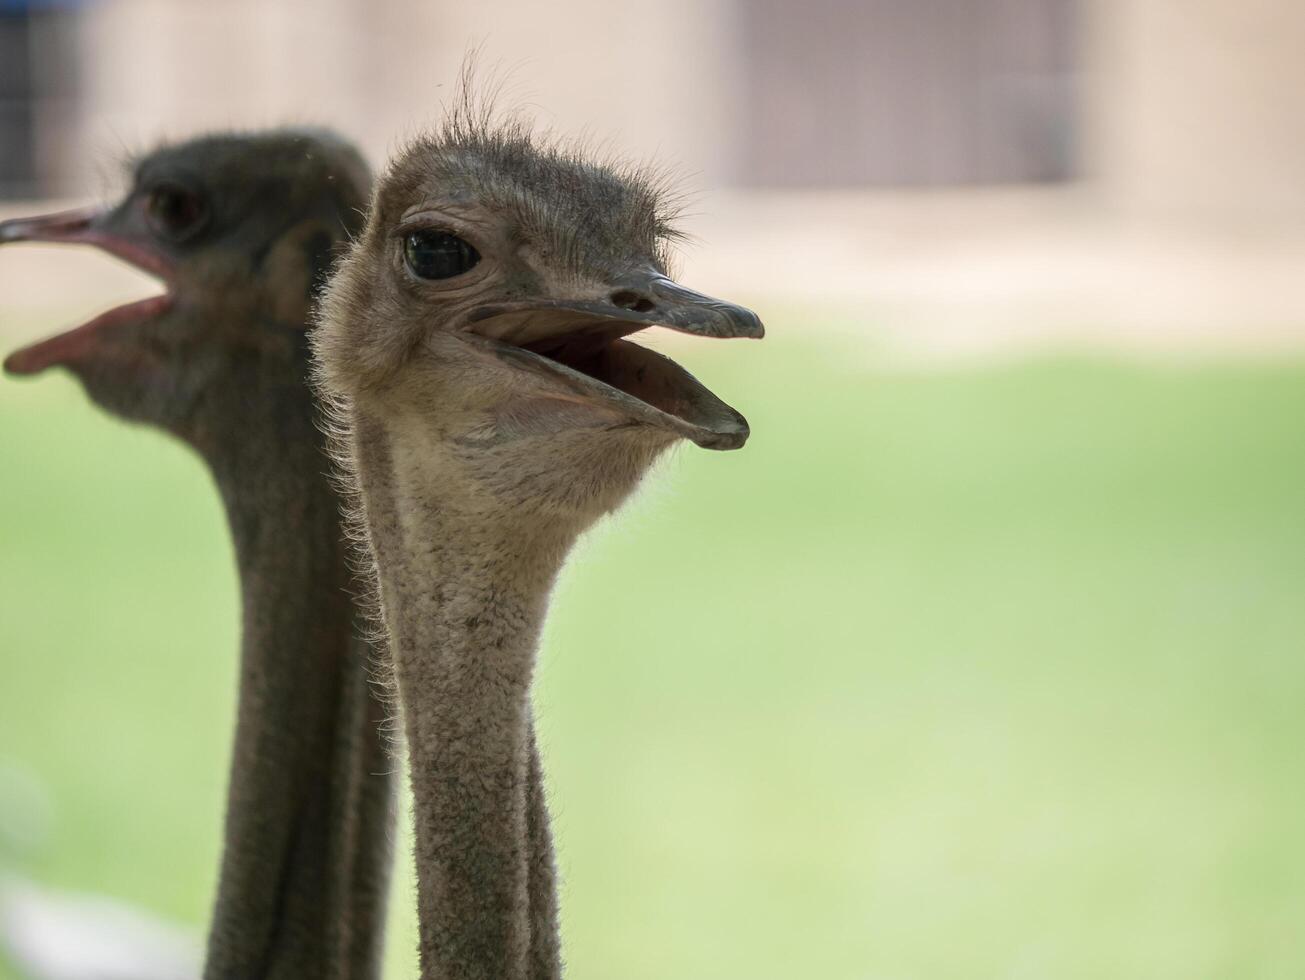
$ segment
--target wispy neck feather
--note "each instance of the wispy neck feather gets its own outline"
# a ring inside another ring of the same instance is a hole
[[[402,703],[414,792],[423,978],[546,978],[560,976],[555,881],[548,816],[529,703],[530,682],[549,593],[575,532],[562,525],[532,527],[454,489],[448,461],[350,409],[346,429],[336,434],[347,441],[352,485],[364,507],[362,529],[375,561],[377,607],[387,630],[397,692]]]

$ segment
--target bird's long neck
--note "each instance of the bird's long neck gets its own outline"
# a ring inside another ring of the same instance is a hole
[[[226,506],[239,568],[243,614],[238,715],[231,768],[223,855],[205,970],[205,978],[371,978],[379,976],[390,859],[393,795],[390,760],[379,730],[385,712],[370,684],[368,645],[362,641],[341,534],[338,499],[324,474],[328,468],[313,421],[313,407],[302,379],[271,379],[245,404],[234,398],[224,407],[222,428],[203,433],[197,444],[210,465]]]
[[[558,976],[555,894],[548,822],[533,736],[529,692],[536,650],[552,584],[574,536],[548,526],[534,530],[466,495],[431,489],[434,464],[420,447],[407,446],[377,424],[355,418],[353,452],[361,486],[408,741],[414,797],[423,980],[519,980]]]

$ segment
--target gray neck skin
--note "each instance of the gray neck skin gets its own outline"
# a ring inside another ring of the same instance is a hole
[[[369,647],[362,639],[341,533],[338,499],[324,473],[329,469],[313,419],[314,407],[303,379],[265,370],[264,375],[207,394],[216,401],[197,406],[186,435],[210,464],[226,507],[239,567],[243,613],[238,715],[230,778],[224,849],[204,975],[207,980],[314,978],[369,980],[380,975],[393,820],[392,762],[379,730],[385,712],[369,681]],[[221,428],[204,428],[204,418],[221,419]]]
[[[533,666],[549,591],[571,542],[513,534],[485,513],[459,516],[436,501],[397,501],[396,482],[411,489],[412,479],[396,473],[383,428],[356,416],[352,449],[365,502],[368,531],[377,561],[382,604],[404,715],[414,798],[422,979],[430,980],[549,980],[560,976],[556,889],[550,830],[529,699]]]

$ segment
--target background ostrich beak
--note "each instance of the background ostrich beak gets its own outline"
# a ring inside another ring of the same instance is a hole
[[[0,223],[0,243],[27,241],[83,241],[86,233],[102,213],[101,209],[88,207],[39,216],[7,220]]]
[[[114,308],[73,329],[15,351],[4,360],[3,368],[12,375],[32,375],[58,364],[66,364],[91,352],[102,334],[120,324],[135,322],[158,316],[173,305],[171,287],[174,271],[173,262],[160,251],[140,240],[108,229],[106,219],[112,212],[103,208],[89,207],[45,215],[0,222],[0,245],[18,242],[47,242],[91,245],[118,257],[161,280],[168,289],[163,294]]]

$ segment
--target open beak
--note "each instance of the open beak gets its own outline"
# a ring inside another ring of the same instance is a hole
[[[174,265],[166,256],[130,238],[107,230],[104,226],[107,212],[98,208],[84,208],[47,215],[0,222],[0,245],[17,242],[51,242],[92,245],[120,258],[170,286],[174,275]],[[138,322],[158,316],[172,306],[174,298],[170,290],[165,293],[109,310],[80,326],[14,352],[4,362],[5,371],[19,375],[34,374],[54,365],[67,364],[86,355],[106,330],[123,323]]]
[[[616,406],[634,419],[667,428],[705,448],[730,449],[742,446],[750,433],[746,420],[671,359],[623,338],[651,326],[662,326],[686,333],[715,338],[761,338],[765,330],[758,316],[749,309],[690,290],[657,273],[648,271],[613,283],[607,300],[531,300],[486,305],[471,312],[466,331],[492,342],[495,352],[518,366],[552,377],[577,395]]]

